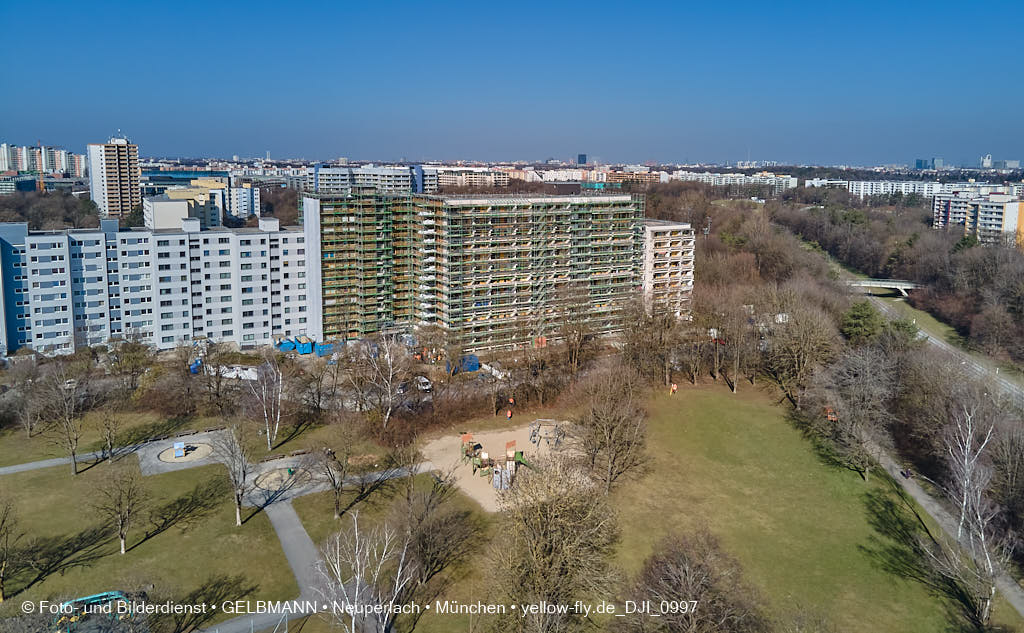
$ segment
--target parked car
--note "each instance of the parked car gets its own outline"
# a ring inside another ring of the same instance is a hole
[[[419,390],[425,392],[432,392],[432,384],[430,380],[424,376],[417,376],[415,379],[416,385]]]

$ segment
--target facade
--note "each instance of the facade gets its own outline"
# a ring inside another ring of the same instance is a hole
[[[0,256],[2,260],[3,328],[0,346],[8,354],[24,346],[43,353],[70,353],[80,347],[133,336],[160,349],[170,349],[180,343],[203,339],[233,343],[243,347],[270,344],[275,336],[297,336],[306,333],[307,313],[304,238],[299,227],[281,229],[275,219],[262,219],[258,228],[200,230],[199,219],[185,219],[177,229],[118,229],[116,220],[108,219],[97,229],[29,232],[26,224],[0,223]]]
[[[809,179],[805,181],[805,187],[844,187],[853,195],[863,198],[869,196],[897,194],[910,195],[914,194],[926,197],[933,197],[940,194],[971,190],[979,187],[994,186],[983,182],[942,183],[935,181],[849,181],[818,179]]]
[[[932,227],[938,229],[960,229],[967,235],[974,235],[981,243],[998,243],[1011,242],[1019,247],[1024,245],[1024,218],[1022,212],[1019,186],[1009,185],[975,185],[956,192],[937,194],[932,201],[933,218]]]
[[[358,167],[325,167],[318,165],[307,170],[303,191],[310,193],[337,194],[346,193],[359,188],[373,188],[382,193],[432,193],[438,191],[437,169],[420,166],[410,167],[384,167],[369,165]]]
[[[714,186],[767,186],[771,188],[772,193],[776,195],[788,189],[797,188],[799,179],[788,175],[780,175],[769,172],[762,172],[749,175],[741,173],[713,173],[707,172],[701,173],[686,171],[676,171],[669,176],[669,180],[676,180],[700,182]]]
[[[232,187],[228,188],[227,207],[228,211],[235,217],[242,218],[260,214],[260,189],[249,183],[245,183],[238,187]]]
[[[690,312],[694,278],[694,261],[695,239],[694,231],[690,224],[649,219],[644,220],[644,232],[642,274],[642,285],[647,310],[668,309],[679,318]]]
[[[310,336],[326,340],[364,337],[390,328],[435,325],[445,329],[467,350],[485,350],[530,341],[540,345],[556,336],[561,318],[584,322],[593,334],[609,334],[621,329],[621,311],[641,288],[643,197],[629,195],[468,197],[382,194],[378,192],[359,192],[355,195],[321,194],[304,198],[302,205],[310,262],[309,281],[313,294]]]
[[[0,146],[0,172],[10,171],[23,172],[41,172],[47,174],[62,174],[80,178],[85,176],[85,156],[78,154],[74,154],[60,148],[45,146],[30,147],[26,146],[14,146],[3,142]]]
[[[130,143],[127,138],[111,138],[107,144],[88,144],[88,156],[91,199],[95,202],[99,210],[101,218],[120,218],[126,216],[142,203],[140,184],[140,171],[138,157],[138,146]]]
[[[444,187],[455,186],[462,187],[503,187],[509,185],[510,178],[508,172],[483,168],[449,168],[439,167],[435,170],[437,175],[437,187]]]

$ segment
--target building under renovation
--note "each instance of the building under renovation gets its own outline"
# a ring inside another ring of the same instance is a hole
[[[321,340],[357,339],[390,328],[433,325],[446,329],[469,351],[526,343],[544,346],[567,320],[584,323],[592,334],[609,334],[621,329],[622,311],[641,291],[643,273],[644,199],[637,195],[461,197],[382,193],[358,190],[348,194],[307,195],[301,202],[309,265],[309,287],[312,292],[310,334]],[[690,268],[692,273],[692,236],[690,232]]]

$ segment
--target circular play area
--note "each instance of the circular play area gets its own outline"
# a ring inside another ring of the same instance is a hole
[[[280,468],[269,471],[258,476],[255,481],[255,485],[264,490],[281,490],[311,481],[311,474],[304,468],[296,467],[294,468]]]
[[[197,461],[212,455],[213,449],[211,445],[204,443],[184,443],[184,446],[178,446],[166,449],[158,455],[158,459],[163,462],[170,463],[184,463]]]

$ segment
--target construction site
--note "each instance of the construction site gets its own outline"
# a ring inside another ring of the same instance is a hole
[[[623,308],[641,290],[644,279],[644,200],[642,195],[511,196],[474,197],[387,194],[358,190],[350,194],[317,194],[303,199],[304,222],[313,262],[320,261],[320,270],[311,275],[322,306],[322,339],[331,340],[353,339],[392,329],[437,325],[452,334],[452,342],[471,352],[530,342],[542,348],[567,318],[581,325],[593,336],[618,332]],[[680,242],[671,252],[677,260],[679,305],[692,286],[692,232],[687,225],[678,225]]]

